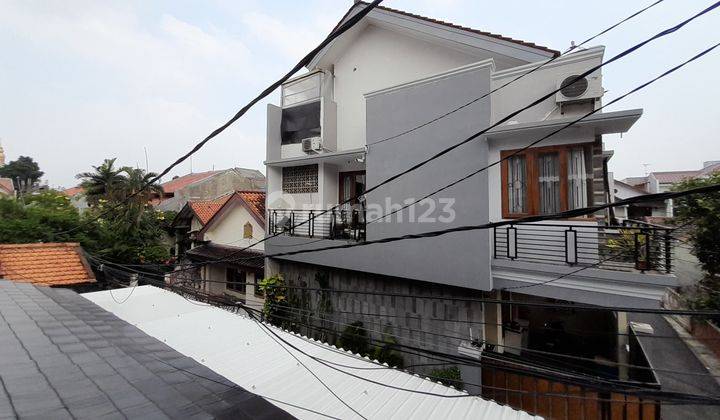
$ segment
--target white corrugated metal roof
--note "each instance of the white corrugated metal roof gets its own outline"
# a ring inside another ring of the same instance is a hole
[[[253,320],[212,306],[190,301],[172,292],[151,286],[141,286],[134,289],[122,289],[107,291],[82,294],[89,300],[170,346],[179,352],[194,359],[242,387],[265,397],[272,403],[300,418],[358,418],[355,414],[337,399]],[[475,397],[447,398],[394,389],[368,382],[334,370],[302,354],[289,349],[351,407],[368,419],[431,419],[435,418],[510,419],[525,419],[538,418],[494,402]],[[430,392],[443,395],[460,395],[462,392],[406,372],[393,369],[375,369],[367,370],[340,368],[361,377],[412,390]],[[368,360],[275,328],[284,339],[311,355],[336,363],[357,367],[378,367]],[[313,412],[298,407],[310,408]]]

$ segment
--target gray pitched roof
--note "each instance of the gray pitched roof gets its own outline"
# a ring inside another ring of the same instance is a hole
[[[71,418],[292,418],[289,414],[258,396],[239,387],[191,358],[187,357],[68,289],[54,289],[0,280],[0,418],[29,417],[62,419]]]

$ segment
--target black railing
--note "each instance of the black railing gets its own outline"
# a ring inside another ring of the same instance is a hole
[[[587,224],[566,225],[556,224],[533,224],[500,226],[494,229],[494,258],[551,264],[558,264],[576,266],[596,266],[596,268],[624,271],[647,271],[672,273],[672,254],[673,240],[671,235],[672,229],[658,227],[606,226]]]
[[[320,210],[270,209],[269,214],[269,233],[274,234],[286,234],[292,236],[315,238],[338,239],[361,241],[365,240],[366,234],[366,222],[364,210],[357,209],[335,210],[324,213]]]

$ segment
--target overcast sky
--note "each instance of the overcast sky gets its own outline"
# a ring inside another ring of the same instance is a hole
[[[73,186],[75,174],[100,163],[106,157],[117,157],[120,164],[145,167],[145,147],[151,170],[158,171],[167,166],[279,76],[324,37],[353,2],[349,0],[258,1],[248,0],[158,1],[0,0],[0,140],[10,160],[24,154],[37,159],[51,186]],[[624,138],[605,136],[606,146],[616,152],[610,168],[618,178],[644,174],[644,164],[654,171],[698,168],[704,160],[720,159],[718,99],[720,95],[720,51],[714,52],[679,73],[616,105],[613,110],[644,107],[644,116]],[[630,14],[653,0],[569,1],[387,0],[384,5],[564,50]],[[602,70],[607,101],[720,40],[720,11],[714,11],[681,30]],[[265,144],[265,101],[193,157],[193,172],[237,166],[264,170]],[[712,2],[696,0],[666,0],[652,10],[595,41],[606,46],[606,58],[699,11]],[[191,163],[184,163],[175,173],[189,173]],[[269,100],[277,103],[277,93]]]

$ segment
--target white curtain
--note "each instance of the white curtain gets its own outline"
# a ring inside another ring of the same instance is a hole
[[[586,207],[588,203],[588,191],[587,186],[588,176],[586,172],[585,154],[583,148],[575,148],[568,152],[568,205],[569,209],[574,209]]]
[[[525,156],[513,156],[508,159],[508,209],[509,213],[513,214],[526,213],[526,163]]]
[[[555,213],[560,211],[560,178],[559,159],[557,153],[545,153],[538,156],[539,175],[540,214],[546,214]]]

